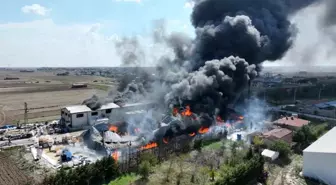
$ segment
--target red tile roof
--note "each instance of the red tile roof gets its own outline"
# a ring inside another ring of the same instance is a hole
[[[294,117],[284,117],[280,119],[279,119],[273,122],[276,124],[285,125],[287,125],[295,127],[301,127],[310,123],[308,122],[310,121]]]
[[[278,128],[271,130],[267,132],[263,133],[263,136],[267,137],[266,138],[270,137],[274,137],[280,139],[288,135],[289,134],[293,133],[292,132],[291,130],[284,128]]]

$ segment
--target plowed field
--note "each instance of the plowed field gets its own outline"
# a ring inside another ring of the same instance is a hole
[[[32,181],[16,166],[16,164],[7,157],[4,154],[0,153],[0,185],[21,185],[30,184],[28,183]]]

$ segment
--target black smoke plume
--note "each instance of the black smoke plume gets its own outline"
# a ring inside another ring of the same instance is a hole
[[[156,22],[157,29],[154,33],[154,41],[165,45],[173,51],[174,57],[163,56],[159,61],[154,82],[150,83],[143,81],[133,81],[124,87],[116,99],[126,101],[133,98],[137,93],[150,97],[154,95],[164,97],[165,103],[184,106],[189,104],[193,112],[200,113],[207,113],[211,117],[218,112],[222,117],[226,117],[228,107],[235,102],[240,93],[244,90],[250,80],[257,76],[263,61],[274,61],[282,58],[291,47],[297,31],[289,20],[289,16],[302,8],[311,4],[314,0],[205,0],[196,0],[191,17],[192,24],[195,28],[196,38],[192,39],[185,35],[177,33],[167,34],[165,30],[165,24],[161,21]],[[138,41],[124,39],[118,46],[123,59],[123,64],[135,64],[144,59],[142,50]]]
[[[236,101],[237,97],[247,85],[249,81],[255,77],[261,69],[262,62],[266,61],[274,61],[282,58],[291,47],[293,39],[296,35],[296,31],[295,26],[290,23],[289,16],[304,7],[314,2],[305,0],[298,1],[280,0],[196,0],[194,8],[191,16],[191,20],[196,32],[196,37],[192,42],[192,49],[191,54],[181,56],[191,56],[183,61],[188,61],[191,71],[177,82],[171,86],[171,91],[165,96],[166,102],[175,104],[179,103],[186,104],[190,104],[193,110],[199,112],[206,112],[212,116],[217,108],[220,110],[219,114],[225,118],[228,106]]]

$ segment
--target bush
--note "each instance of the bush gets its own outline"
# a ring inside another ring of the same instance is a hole
[[[151,167],[150,163],[148,161],[144,161],[140,163],[139,167],[138,171],[139,169],[139,173],[143,179],[148,179],[150,173]]]
[[[291,154],[291,149],[289,144],[284,141],[280,140],[277,141],[276,141],[271,145],[270,149],[275,151],[279,152],[279,157],[283,159],[288,159],[289,157],[290,152]]]
[[[67,170],[62,168],[53,175],[48,176],[43,180],[42,185],[71,185],[94,184],[103,184],[107,180],[111,180],[116,177],[120,175],[117,165],[115,161],[112,157],[106,157],[94,163],[78,167],[73,169]]]
[[[233,167],[224,166],[224,176],[220,179],[217,180],[215,184],[218,185],[232,185],[243,184],[247,184],[252,181],[259,177],[262,173],[264,168],[264,161],[262,157],[258,154],[254,155],[251,159],[241,163]]]

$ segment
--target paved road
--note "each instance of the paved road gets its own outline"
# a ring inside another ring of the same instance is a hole
[[[31,138],[24,139],[12,140],[11,142],[12,144],[10,145],[14,146],[29,145],[30,145],[34,144],[34,140],[33,137]],[[56,135],[50,135],[54,138],[55,137],[57,137],[57,140],[59,140],[64,136],[67,134],[58,134]],[[7,146],[8,140],[4,140],[6,141],[0,141],[0,148],[4,147],[2,146]],[[77,132],[68,133],[72,136],[78,136],[84,131],[79,131]]]

